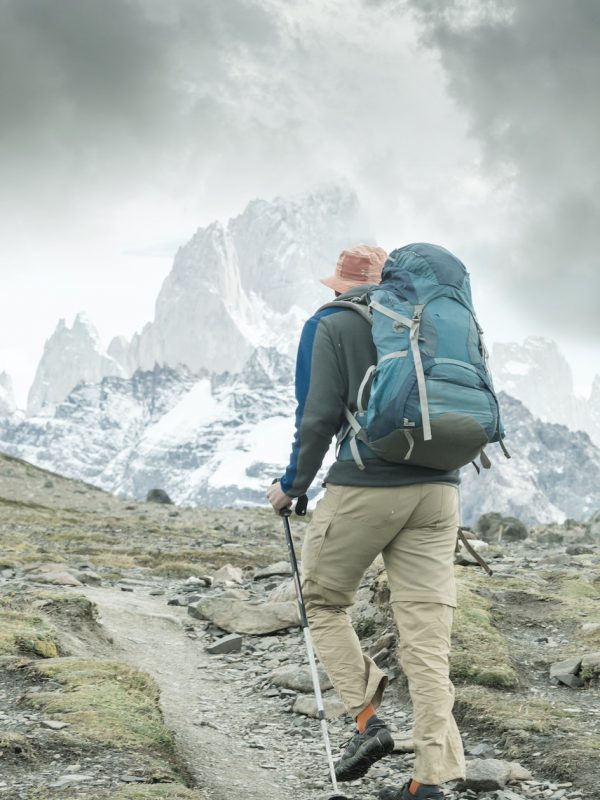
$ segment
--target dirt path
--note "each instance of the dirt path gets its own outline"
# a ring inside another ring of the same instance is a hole
[[[256,714],[249,702],[245,712],[235,685],[237,679],[226,674],[215,675],[209,672],[213,667],[199,642],[188,637],[183,629],[189,619],[184,610],[166,606],[164,598],[106,588],[85,587],[84,594],[98,606],[101,622],[115,641],[111,657],[121,659],[153,676],[161,689],[161,704],[166,724],[174,733],[179,752],[195,782],[216,800],[233,800],[237,797],[252,800],[281,800],[287,790],[274,779],[273,772],[259,765],[268,761],[269,755],[243,746],[228,727],[228,720],[236,719],[236,730],[240,730],[240,711],[243,725],[252,728]]]

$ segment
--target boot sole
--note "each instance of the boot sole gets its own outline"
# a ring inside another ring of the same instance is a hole
[[[382,742],[377,738],[371,739],[364,745],[362,749],[344,763],[339,765],[339,772],[336,768],[336,777],[338,781],[343,782],[356,780],[366,775],[372,765],[392,752],[394,745],[391,735]]]

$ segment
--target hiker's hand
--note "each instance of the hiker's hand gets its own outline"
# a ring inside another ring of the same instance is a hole
[[[273,507],[274,511],[278,514],[285,508],[291,506],[292,502],[291,498],[285,494],[281,488],[280,481],[270,485],[266,493],[267,498]]]

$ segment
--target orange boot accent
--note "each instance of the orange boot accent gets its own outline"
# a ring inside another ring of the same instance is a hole
[[[359,733],[364,733],[368,722],[376,713],[375,707],[370,703],[366,708],[361,711],[356,718],[356,722]]]

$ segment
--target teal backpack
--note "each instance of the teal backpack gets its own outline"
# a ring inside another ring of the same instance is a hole
[[[345,408],[346,423],[338,438],[339,458],[354,458],[360,469],[365,469],[364,459],[374,455],[389,461],[451,471],[472,462],[479,457],[484,468],[489,468],[490,462],[483,449],[491,442],[499,442],[506,456],[510,457],[503,443],[504,432],[499,405],[488,366],[488,355],[473,307],[468,273],[462,263],[444,248],[419,242],[394,250],[384,265],[381,284],[357,301],[338,301],[366,316],[372,324],[372,333],[377,352],[377,364],[369,368],[359,389],[355,413]]]

